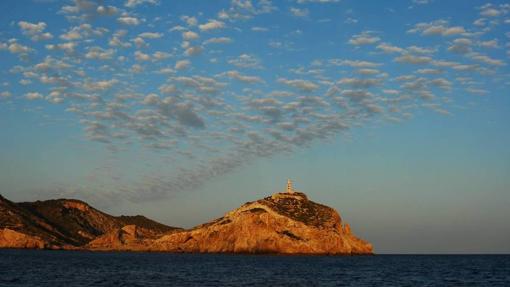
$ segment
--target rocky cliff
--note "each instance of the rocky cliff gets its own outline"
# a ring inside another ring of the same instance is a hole
[[[0,248],[55,248],[101,250],[155,251],[172,252],[233,253],[317,254],[339,255],[350,254],[372,254],[372,245],[351,234],[350,226],[342,221],[335,209],[310,201],[304,193],[277,193],[270,196],[253,202],[249,202],[217,219],[188,230],[167,226],[141,216],[112,216],[95,209],[82,201],[61,199],[28,203],[13,203],[0,196]]]
[[[30,202],[14,203],[0,196],[0,248],[37,248],[70,249],[81,248],[92,240],[129,225],[135,224],[154,235],[161,236],[167,232],[180,229],[181,228],[170,227],[141,216],[114,216],[101,212],[82,201],[71,199],[64,199]]]
[[[0,248],[51,248],[57,246],[65,246],[61,239],[64,235],[57,230],[46,220],[34,214],[20,206],[6,199],[0,195]]]
[[[372,254],[372,245],[356,237],[350,231],[349,224],[343,224],[339,214],[332,208],[311,201],[302,193],[278,193],[254,202],[249,202],[213,221],[196,227],[191,230],[166,235],[156,240],[150,245],[149,250],[160,251],[185,252],[258,253],[293,254],[326,254],[330,255],[351,254]]]

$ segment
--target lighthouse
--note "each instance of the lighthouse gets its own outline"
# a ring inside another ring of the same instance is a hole
[[[293,194],[294,192],[293,185],[292,187],[292,182],[289,178],[287,181],[287,193]]]

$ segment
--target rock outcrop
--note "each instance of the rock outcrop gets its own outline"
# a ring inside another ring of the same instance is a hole
[[[349,225],[343,225],[339,214],[333,209],[309,200],[304,193],[279,193],[254,202],[249,202],[217,219],[209,223],[198,226],[191,230],[166,235],[157,240],[150,246],[149,250],[179,252],[228,253],[265,253],[288,254],[326,254],[330,255],[351,254],[372,254],[372,245],[354,236],[350,231]]]
[[[86,249],[99,250],[141,250],[146,249],[146,246],[151,243],[151,235],[149,230],[146,230],[135,225],[127,225],[121,228],[113,230],[93,240],[86,245]]]
[[[162,237],[161,233],[152,229],[145,228],[135,225],[127,225],[123,227],[115,229],[89,242],[84,248],[91,250],[112,251],[148,251],[150,247],[156,239]],[[165,232],[169,234],[182,231],[182,229],[176,229]]]
[[[47,220],[4,198],[0,194],[0,248],[47,248],[61,245],[63,248],[66,244],[60,239],[66,236],[61,233]]]
[[[37,249],[41,249],[50,247],[46,241],[41,238],[37,236],[33,236],[18,232],[14,230],[8,228],[0,229],[0,248],[20,248]]]
[[[304,193],[294,192],[290,193],[277,193],[263,199],[247,203],[217,219],[188,230],[167,226],[141,216],[113,216],[102,212],[81,201],[65,199],[19,203],[13,203],[0,196],[0,248],[27,248],[109,250],[216,253],[263,253],[286,254],[318,254],[337,255],[372,254],[372,245],[352,235],[350,226],[343,222],[339,214],[333,209],[309,200]]]

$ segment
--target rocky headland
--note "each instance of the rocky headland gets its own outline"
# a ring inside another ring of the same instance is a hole
[[[343,222],[339,214],[334,209],[309,200],[304,193],[296,192],[277,193],[257,201],[249,202],[217,219],[190,229],[167,226],[142,216],[113,216],[100,211],[79,200],[64,199],[18,203],[12,202],[0,196],[0,248],[69,249],[107,251],[141,251],[207,253],[247,253],[349,255],[358,254],[373,254],[372,245],[352,234],[349,224]]]

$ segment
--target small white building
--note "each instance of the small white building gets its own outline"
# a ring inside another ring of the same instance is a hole
[[[287,181],[287,193],[293,194],[294,192],[293,185],[292,187],[292,182],[289,178]]]

